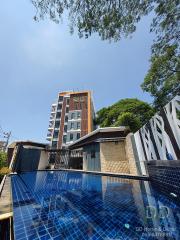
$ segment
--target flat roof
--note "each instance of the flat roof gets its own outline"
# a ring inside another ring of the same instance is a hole
[[[59,96],[69,95],[67,94],[72,95],[75,94],[73,95],[86,93],[91,93],[91,91],[90,90],[86,90],[78,91],[68,90],[70,91],[65,91],[57,93],[59,94]]]
[[[69,149],[72,149],[84,146],[85,145],[93,142],[97,142],[101,140],[102,141],[104,140],[109,141],[113,141],[119,139],[125,138],[130,131],[129,128],[128,128],[124,126],[119,126],[121,127],[111,127],[99,128],[93,131],[77,140],[73,143],[69,145],[68,146]]]
[[[13,142],[10,144],[9,144],[8,148],[13,148],[17,145],[20,144],[24,145],[28,146],[26,145],[30,146],[43,147],[45,148],[48,144],[36,142],[28,140],[26,141],[17,141]]]

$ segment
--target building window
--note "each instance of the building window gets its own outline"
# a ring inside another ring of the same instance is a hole
[[[54,131],[53,138],[58,138],[59,131]]]
[[[54,112],[56,111],[56,107],[54,106],[52,106],[51,111]]]
[[[62,104],[58,104],[57,110],[61,110],[62,108]]]
[[[77,112],[77,117],[78,119],[81,118],[81,113],[79,112]]]
[[[57,148],[57,141],[52,141],[52,148]]]
[[[67,125],[65,125],[64,128],[64,132],[67,132]]]
[[[56,121],[55,124],[55,128],[59,128],[60,126],[60,121]]]
[[[95,151],[91,151],[91,158],[95,158]]]
[[[70,128],[73,129],[74,129],[74,122],[71,122],[71,124]]]
[[[80,137],[80,133],[77,133],[77,139],[81,138]]]
[[[56,117],[56,119],[60,119],[61,115],[61,113],[59,112],[57,112]]]
[[[74,134],[70,133],[70,141],[73,141],[73,135]]]
[[[65,122],[68,122],[68,116],[65,116]]]
[[[69,105],[70,99],[68,97],[66,100],[66,104]]]
[[[81,126],[80,122],[77,122],[77,129],[80,129],[81,127]]]
[[[63,96],[59,96],[59,101],[58,99],[59,102],[63,101]]]
[[[63,143],[66,143],[67,139],[67,136],[65,134],[63,137]]]
[[[66,113],[70,112],[69,111],[69,107],[66,107]]]
[[[75,118],[75,114],[73,113],[71,113],[71,119],[74,119]]]

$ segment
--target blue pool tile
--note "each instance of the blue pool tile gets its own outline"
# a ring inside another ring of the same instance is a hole
[[[22,238],[32,240],[44,240],[48,239],[63,240],[111,240],[133,240],[153,240],[158,239],[158,234],[157,227],[163,227],[166,231],[163,239],[180,240],[180,231],[180,207],[176,204],[154,190],[149,182],[141,181],[104,176],[97,175],[58,171],[52,173],[47,171],[43,172],[34,172],[17,175],[12,176],[12,186],[15,240],[22,240]],[[158,219],[153,219],[152,212],[147,217],[147,209],[151,206],[156,213]],[[164,213],[163,208],[168,210],[168,216],[159,217]]]

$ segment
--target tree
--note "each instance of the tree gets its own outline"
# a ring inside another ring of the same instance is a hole
[[[70,28],[72,33],[77,26],[78,32],[80,37],[88,37],[97,32],[102,39],[119,40],[121,36],[126,36],[132,33],[136,30],[136,23],[140,20],[142,16],[147,15],[151,11],[153,7],[152,5],[153,1],[151,0],[136,0],[132,1],[124,0],[120,1],[114,0],[63,0],[40,0],[31,0],[37,11],[36,13],[35,20],[42,19],[47,16],[52,20],[58,23],[62,19],[64,11],[68,13],[68,17],[70,21]]]
[[[125,112],[125,113],[120,114],[117,120],[114,125],[116,127],[121,126],[125,126],[129,127],[129,128],[132,132],[136,132],[142,125],[140,119],[140,117],[135,115],[135,114],[129,112]]]
[[[154,54],[151,58],[151,66],[141,86],[143,90],[150,93],[154,98],[154,105],[157,110],[161,107],[162,107],[176,95],[180,92],[180,58],[177,54],[177,46],[170,46],[166,48],[165,52],[159,55]]]
[[[11,173],[10,172],[10,171],[7,166],[7,153],[2,151],[0,151],[0,182],[1,184],[1,179],[2,181],[4,175],[7,174]]]
[[[2,151],[0,151],[0,170],[2,167],[6,167],[7,165],[7,153]]]
[[[35,20],[42,19],[48,16],[54,21],[57,22],[62,19],[64,13],[67,12],[70,21],[70,25],[72,32],[76,26],[80,37],[84,36],[88,37],[97,32],[102,39],[115,40],[119,40],[123,36],[127,36],[133,33],[136,29],[136,24],[140,21],[142,17],[153,11],[156,13],[151,26],[151,31],[154,31],[162,39],[174,39],[178,40],[180,31],[178,26],[179,14],[179,0],[134,0],[132,1],[126,0],[57,0],[31,0],[36,9],[36,13]],[[163,31],[165,34],[161,35]]]
[[[173,87],[178,85],[179,77],[179,63],[180,49],[179,45],[180,39],[180,0],[96,0],[31,0],[36,8],[36,13],[35,20],[43,19],[48,15],[53,21],[58,22],[62,19],[64,13],[67,12],[71,32],[73,33],[76,27],[78,31],[79,37],[89,38],[94,33],[98,33],[102,40],[118,41],[123,37],[131,36],[134,31],[135,33],[137,23],[145,16],[152,12],[153,12],[154,17],[151,24],[150,31],[155,33],[155,37],[152,49],[152,55],[150,61],[150,68],[142,86],[143,90],[149,92],[155,99],[155,106],[158,108],[165,104],[168,100],[175,95],[177,91],[173,91]],[[169,67],[176,62],[174,70],[177,72],[172,71]],[[174,50],[174,55],[168,54],[169,48]],[[161,61],[163,57],[163,65],[159,64]],[[151,91],[156,87],[156,91]]]
[[[148,121],[154,114],[154,110],[148,103],[141,101],[137,99],[123,99],[112,105],[106,108],[103,108],[97,112],[96,124],[97,123],[101,127],[118,126],[122,125],[129,126],[131,131],[135,132],[136,131]]]

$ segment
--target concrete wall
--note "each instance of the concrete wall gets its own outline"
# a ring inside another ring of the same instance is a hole
[[[30,148],[25,148],[22,146],[21,146],[17,156],[15,160],[15,163],[13,167],[13,171],[18,172],[34,171],[38,169],[39,162],[40,158],[41,151],[40,149]]]
[[[125,141],[120,141],[122,142],[108,142],[100,143],[100,151],[101,167],[101,171],[104,172],[125,173],[130,173],[129,167],[129,163],[127,158],[126,155],[125,145]]]
[[[138,175],[138,170],[136,165],[136,161],[135,154],[133,148],[131,136],[132,138],[133,134],[128,134],[126,138],[125,143],[126,157],[129,163],[129,170],[130,174],[137,175]]]
[[[48,152],[45,151],[44,148],[37,147],[31,146],[25,146],[21,145],[15,147],[13,153],[9,167],[12,171],[13,172],[20,172],[25,171],[23,172],[30,171],[42,170],[45,169],[48,165]]]
[[[115,173],[127,173],[135,175],[138,175],[139,173],[138,169],[136,165],[136,159],[135,152],[133,148],[132,139],[133,134],[129,134],[126,138],[125,140],[114,142],[105,142],[89,144],[83,148],[83,170],[88,171],[114,172]]]
[[[47,152],[43,150],[41,150],[40,158],[39,161],[38,170],[44,170],[48,165],[48,152]]]

